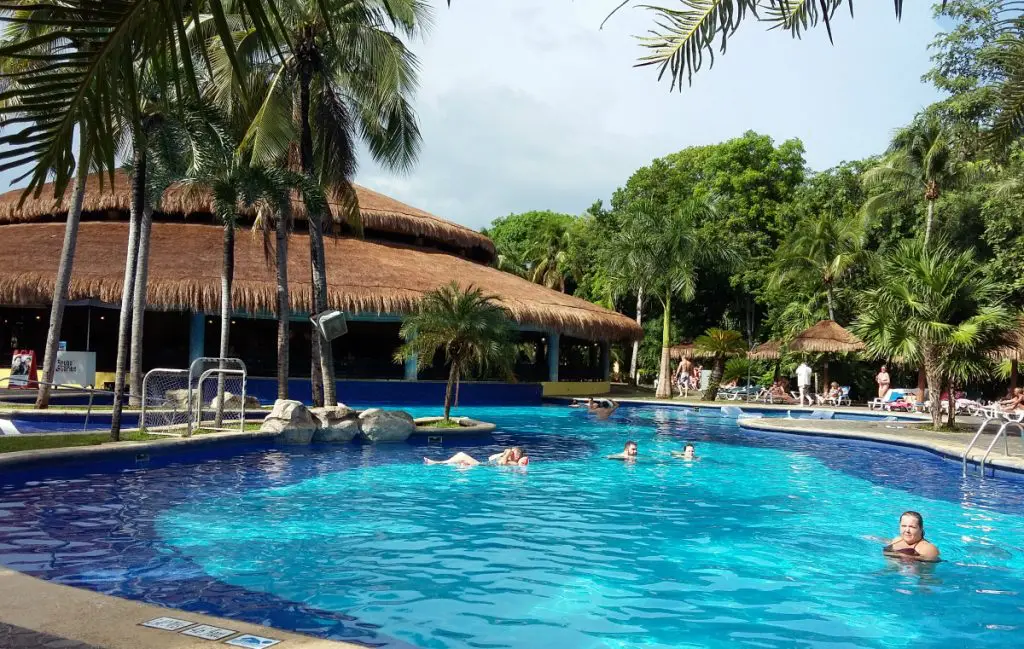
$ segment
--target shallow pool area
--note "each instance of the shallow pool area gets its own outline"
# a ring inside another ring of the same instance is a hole
[[[746,431],[716,409],[624,406],[605,422],[564,406],[464,408],[458,413],[498,423],[494,438],[415,440],[403,444],[284,447],[269,444],[202,449],[185,455],[7,472],[0,478],[0,563],[36,576],[120,596],[308,633],[382,646],[466,649],[473,647],[865,647],[1013,645],[1024,628],[1024,481],[962,478],[957,464],[924,452],[858,442]],[[945,561],[936,565],[908,564],[881,557],[879,537],[895,537],[898,515],[909,508],[924,514],[928,537],[941,548]],[[421,457],[443,458],[461,449],[480,458],[512,443],[524,446],[533,460],[527,469],[426,467]],[[640,458],[634,465],[605,459],[631,438],[639,442]],[[687,442],[695,443],[700,460],[689,464],[669,455]],[[408,408],[416,416],[436,413],[435,408]]]

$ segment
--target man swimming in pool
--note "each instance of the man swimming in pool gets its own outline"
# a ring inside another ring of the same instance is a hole
[[[672,456],[678,458],[690,461],[699,459],[695,454],[695,447],[691,444],[686,444],[683,451],[671,451]]]
[[[526,466],[529,462],[529,458],[524,452],[520,446],[509,448],[488,457],[487,463],[502,466]],[[424,456],[424,463],[428,465],[436,465],[441,464],[468,467],[480,465],[482,463],[464,452],[459,452],[445,460],[433,460]]]
[[[924,531],[923,517],[915,511],[907,511],[900,516],[900,535],[883,548],[883,553],[888,556],[904,559],[933,562],[939,560],[939,551],[937,547],[924,539]]]
[[[619,407],[618,403],[611,399],[599,399],[601,400],[591,402],[588,406],[588,410],[599,419],[606,419]]]
[[[607,456],[607,459],[611,459],[631,461],[635,461],[637,457],[638,447],[637,442],[630,440],[625,443],[625,444],[622,452]]]

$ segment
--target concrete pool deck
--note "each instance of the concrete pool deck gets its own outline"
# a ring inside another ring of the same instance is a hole
[[[0,567],[0,647],[7,649],[49,648],[54,649],[194,649],[231,646],[225,643],[244,633],[281,641],[273,647],[312,649],[366,649],[361,645],[325,640],[242,622],[160,607],[49,582]],[[140,626],[143,622],[161,617],[171,617],[199,624],[232,630],[233,634],[218,641],[207,640],[177,632]]]

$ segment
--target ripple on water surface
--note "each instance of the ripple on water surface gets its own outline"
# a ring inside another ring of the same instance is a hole
[[[57,580],[150,601],[259,621],[322,635],[424,647],[860,647],[1012,645],[1024,624],[1021,594],[1024,590],[1024,488],[1011,482],[961,480],[954,465],[929,456],[855,444],[740,432],[730,419],[665,409],[622,409],[617,421],[591,422],[583,412],[550,408],[473,410],[502,424],[495,445],[465,449],[480,457],[505,443],[524,443],[534,459],[528,469],[424,467],[420,455],[440,456],[460,449],[408,445],[297,450],[256,450],[244,455],[109,473],[62,475],[4,486],[0,492],[0,562]],[[947,562],[934,566],[906,565],[881,558],[873,535],[893,535],[896,518],[905,508],[921,511]],[[642,458],[634,465],[600,459],[630,438],[639,440]],[[668,456],[685,440],[696,441],[702,460],[689,465]]]

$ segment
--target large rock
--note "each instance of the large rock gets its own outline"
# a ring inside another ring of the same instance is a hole
[[[319,425],[313,436],[313,443],[345,443],[350,441],[361,432],[360,421],[356,411],[343,405],[318,408],[311,409],[311,413]]]
[[[363,434],[372,442],[388,442],[405,441],[415,429],[415,422],[411,415],[402,411],[386,411],[374,408],[364,411],[359,415],[360,425]]]
[[[189,408],[189,389],[172,389],[165,392],[166,405],[171,406],[177,409],[186,410]],[[198,394],[193,394],[193,399],[192,408],[196,406]]]
[[[224,394],[225,409],[232,410],[240,410],[242,402],[241,395],[234,394],[229,391],[225,391]],[[245,405],[246,409],[258,409],[261,407],[258,399],[248,394],[245,399]],[[211,400],[210,407],[214,409],[218,408],[219,398],[216,396]]]
[[[265,419],[261,427],[261,432],[268,432],[277,433],[279,442],[287,444],[309,444],[320,423],[301,402],[292,400],[279,400],[275,402],[273,410]]]

